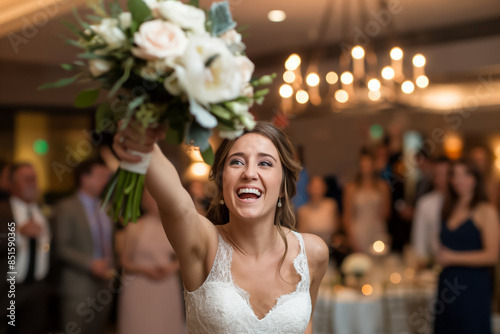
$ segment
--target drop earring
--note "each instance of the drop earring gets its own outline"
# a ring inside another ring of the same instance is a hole
[[[282,207],[281,198],[279,198],[277,206],[281,208]]]
[[[218,202],[222,205],[224,205],[224,200],[222,199]]]

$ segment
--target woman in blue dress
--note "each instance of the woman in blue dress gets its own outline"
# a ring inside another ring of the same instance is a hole
[[[487,198],[481,186],[482,182],[479,172],[471,165],[463,161],[457,161],[451,170],[449,195],[443,206],[443,223],[440,235],[442,246],[437,258],[438,262],[443,268],[439,281],[438,295],[434,311],[436,316],[435,321],[435,334],[448,333],[461,334],[486,334],[491,333],[491,314],[492,280],[489,269],[498,262],[499,242],[499,223],[496,208],[487,202]]]

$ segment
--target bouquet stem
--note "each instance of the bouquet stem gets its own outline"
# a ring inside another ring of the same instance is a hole
[[[120,218],[123,218],[122,225],[126,225],[131,221],[135,223],[140,215],[140,208],[145,179],[145,175],[151,157],[151,153],[146,154],[137,152],[130,151],[130,153],[139,155],[144,159],[139,163],[133,164],[122,162],[105,189],[104,193],[103,202],[101,209],[104,210],[109,206],[109,214],[115,222]]]

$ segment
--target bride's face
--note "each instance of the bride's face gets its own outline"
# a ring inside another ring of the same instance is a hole
[[[259,134],[251,133],[242,136],[234,143],[228,154],[224,168],[223,177],[223,194],[225,203],[233,216],[240,219],[247,219],[262,218],[269,215],[274,216],[280,192],[282,181],[282,167],[277,149],[269,139]]]

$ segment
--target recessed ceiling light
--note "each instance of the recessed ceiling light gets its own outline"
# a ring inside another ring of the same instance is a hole
[[[268,14],[268,19],[273,22],[281,22],[285,20],[286,18],[286,14],[284,11],[280,10],[271,10]]]

